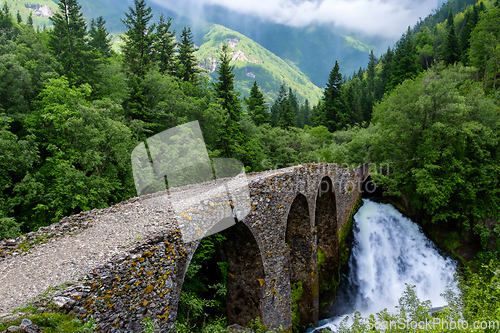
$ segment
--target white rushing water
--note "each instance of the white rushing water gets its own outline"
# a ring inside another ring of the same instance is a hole
[[[416,293],[420,300],[430,300],[433,307],[446,306],[446,300],[440,295],[445,292],[447,287],[454,284],[454,274],[456,270],[456,264],[452,259],[443,257],[432,242],[425,235],[417,224],[401,214],[392,205],[376,203],[365,199],[364,204],[355,216],[353,228],[354,238],[351,255],[349,262],[349,273],[339,287],[338,297],[334,308],[337,315],[333,318],[321,322],[320,328],[329,328],[335,331],[336,327],[344,317],[358,311],[365,317],[370,314],[374,314],[386,308],[390,312],[395,312],[399,300],[406,288],[406,284],[415,285]]]

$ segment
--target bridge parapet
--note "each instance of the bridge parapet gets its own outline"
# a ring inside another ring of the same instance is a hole
[[[103,332],[140,332],[144,326],[142,320],[148,317],[159,324],[163,331],[168,331],[176,321],[178,303],[186,270],[199,243],[199,238],[185,243],[186,222],[192,214],[215,214],[211,219],[227,216],[227,211],[208,208],[223,205],[226,199],[212,182],[185,187],[132,199],[103,210],[95,210],[70,217],[27,237],[7,242],[0,242],[0,294],[0,312],[9,312],[44,292],[47,288],[59,286],[70,281],[72,284],[53,294],[51,300],[56,306],[73,312],[82,318],[92,315]],[[228,323],[245,324],[258,315],[269,328],[292,328],[291,286],[300,280],[305,291],[300,307],[302,322],[317,322],[319,303],[318,251],[324,251],[331,260],[331,272],[338,263],[338,235],[351,216],[353,208],[360,195],[361,185],[368,175],[367,167],[350,170],[330,163],[302,165],[247,175],[250,197],[250,213],[233,227],[223,231],[228,240],[226,253],[230,264],[228,282]],[[185,207],[185,215],[181,218],[172,210],[172,202]],[[203,203],[198,195],[209,191],[212,201]],[[334,208],[325,210],[317,205],[327,205],[333,201]],[[318,199],[329,194],[328,201]],[[334,245],[328,246],[330,236]]]

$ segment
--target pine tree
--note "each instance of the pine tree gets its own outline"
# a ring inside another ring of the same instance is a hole
[[[33,28],[34,27],[33,20],[32,12],[30,12],[29,17],[28,15],[27,25]]]
[[[334,67],[330,73],[329,79],[326,85],[323,98],[323,102],[326,124],[323,124],[332,132],[343,128],[350,123],[351,117],[342,92],[342,85],[343,83],[342,76],[337,60]]]
[[[281,102],[281,113],[279,119],[279,126],[284,129],[288,129],[295,126],[296,125],[296,121],[294,109],[291,102],[290,98],[288,97],[289,98],[284,98]]]
[[[105,26],[106,22],[101,15],[96,20],[92,19],[90,28],[89,33],[90,38],[89,45],[93,48],[100,52],[104,57],[109,58],[112,53],[112,46],[111,48],[112,43],[110,38],[109,33]]]
[[[308,100],[306,99],[304,103],[300,107],[299,117],[297,119],[297,127],[302,128],[304,128],[306,124],[307,125],[311,125],[310,118],[311,114],[311,110],[310,105]]]
[[[22,23],[22,18],[18,9],[17,14],[17,23],[20,24]]]
[[[408,79],[413,79],[421,70],[420,62],[416,52],[412,34],[410,26],[405,34],[404,34],[398,42],[393,57],[393,68],[390,81],[387,90],[390,90],[398,85]]]
[[[4,1],[3,7],[2,10],[4,15],[9,16],[10,16],[10,9],[8,5],[7,1]]]
[[[79,85],[83,83],[93,83],[96,79],[96,69],[98,61],[98,57],[92,51],[86,42],[87,36],[87,26],[81,12],[81,7],[76,0],[62,0],[58,3],[59,11],[50,18],[54,26],[50,33],[49,46],[63,67],[64,74],[68,79],[71,85]]]
[[[478,6],[474,6],[472,10],[466,12],[464,19],[466,23],[460,32],[459,39],[459,47],[461,56],[460,60],[464,65],[468,65],[468,51],[470,47],[470,38],[472,31],[476,25],[478,21],[479,17],[479,13]]]
[[[289,87],[288,98],[293,111],[295,120],[295,124],[294,127],[296,125],[296,121],[299,116],[299,103],[297,97],[294,93],[291,87],[290,89]]]
[[[280,87],[277,98],[274,102],[271,108],[271,126],[275,127],[278,126],[281,113],[282,113],[282,101],[287,98],[287,94],[285,84],[284,86],[284,82]]]
[[[218,77],[214,85],[216,96],[221,100],[221,104],[223,108],[228,114],[222,134],[220,138],[220,142],[226,154],[226,157],[234,157],[236,153],[241,150],[240,146],[244,143],[245,138],[240,125],[239,122],[241,118],[242,111],[238,94],[234,86],[234,79],[235,75],[233,71],[235,69],[230,64],[231,59],[227,45],[223,45],[220,57],[220,64],[217,71]]]
[[[269,123],[270,119],[270,115],[267,110],[267,106],[265,102],[264,96],[260,90],[258,85],[255,80],[250,92],[250,97],[246,101],[248,108],[248,112],[252,118],[253,122],[258,126],[259,126],[265,123]]]
[[[11,16],[9,7],[7,3],[8,2],[4,2],[2,10],[0,12],[0,29],[4,30],[8,30],[13,28],[14,26],[14,22],[12,16]]]
[[[455,32],[453,14],[450,9],[447,24],[447,35],[446,40],[444,45],[443,58],[445,65],[453,64],[460,61],[458,40],[457,36]]]
[[[374,98],[375,92],[375,68],[377,64],[377,60],[373,53],[372,49],[369,56],[369,59],[367,71],[367,85],[368,91],[370,94],[372,98]]]
[[[363,113],[363,120],[368,122],[370,121],[376,93],[375,88],[375,69],[377,61],[372,51],[370,51],[367,73],[366,83],[363,82],[364,86],[363,101],[362,106],[363,110],[362,115]]]
[[[324,107],[324,101],[325,100],[321,99],[317,102],[319,103],[313,107],[311,111],[311,117],[310,117],[312,125],[317,127],[323,125],[324,127],[327,122],[326,115]]]
[[[149,23],[153,16],[151,7],[146,6],[145,0],[134,0],[134,8],[129,7],[129,13],[125,13],[126,18],[121,20],[125,25],[127,29],[125,33],[125,42],[122,50],[124,58],[124,63],[126,67],[128,74],[137,78],[143,79],[149,69],[151,58],[152,42],[152,31],[154,27],[150,26]]]
[[[154,44],[153,48],[154,52],[154,59],[158,62],[160,71],[162,73],[167,73],[171,75],[175,74],[177,65],[176,64],[175,54],[176,48],[175,31],[170,31],[172,19],[170,17],[166,19],[162,13],[157,24],[156,31],[154,38]]]
[[[382,70],[380,74],[379,79],[378,85],[376,91],[376,99],[381,100],[388,88],[389,83],[392,75],[393,67],[393,58],[394,54],[390,47],[388,47],[387,51],[381,60],[382,64]]]
[[[180,67],[178,77],[185,81],[196,82],[196,74],[199,72],[197,68],[196,69],[197,63],[196,59],[194,55],[194,45],[192,33],[190,28],[183,28],[181,33],[179,47],[178,60]]]
[[[129,13],[125,13],[126,18],[122,20],[128,30],[125,33],[125,42],[122,50],[125,70],[128,75],[128,85],[130,89],[130,95],[125,104],[129,117],[145,121],[149,120],[147,114],[145,107],[145,98],[142,83],[150,67],[153,40],[152,37],[152,31],[155,27],[148,25],[153,16],[151,13],[152,9],[146,6],[145,0],[134,0],[134,8],[129,7]]]
[[[347,86],[344,86],[345,93],[346,107],[350,110],[352,115],[351,122],[352,124],[361,123],[363,122],[362,103],[362,99],[360,96],[364,95],[360,86],[360,82],[358,78],[354,78],[348,82]]]

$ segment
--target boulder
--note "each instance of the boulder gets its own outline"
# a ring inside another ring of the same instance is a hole
[[[60,308],[70,308],[75,302],[74,300],[68,297],[57,296],[59,297],[53,297],[52,302],[53,304]]]

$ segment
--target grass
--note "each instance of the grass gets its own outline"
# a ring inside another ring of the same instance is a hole
[[[24,241],[20,243],[19,242],[18,249],[22,252],[24,252],[29,253],[30,249],[35,245],[42,243],[47,243],[47,239],[51,238],[50,237],[49,235],[41,235],[43,236],[39,236],[36,240],[32,242]]]
[[[95,329],[95,325],[92,319],[85,323],[71,316],[65,314],[55,313],[44,313],[40,314],[27,316],[11,322],[0,324],[0,331],[4,331],[11,326],[20,326],[22,319],[27,318],[31,320],[36,325],[45,333],[72,332],[78,333],[91,332]],[[26,309],[21,309],[17,312],[22,312]],[[33,309],[29,309],[31,312]]]

